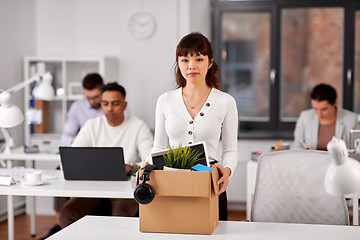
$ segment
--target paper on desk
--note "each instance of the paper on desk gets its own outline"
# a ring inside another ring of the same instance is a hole
[[[16,183],[12,177],[8,176],[0,176],[0,185],[11,186],[9,185],[14,184]]]

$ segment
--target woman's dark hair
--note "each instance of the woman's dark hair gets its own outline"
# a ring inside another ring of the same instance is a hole
[[[329,104],[334,105],[337,98],[337,93],[335,89],[330,85],[322,83],[317,85],[313,88],[313,89],[310,96],[312,100],[319,101],[323,101],[325,100],[329,102]]]
[[[194,32],[187,35],[182,38],[177,46],[176,51],[176,55],[175,72],[176,80],[178,87],[182,87],[186,86],[186,81],[184,77],[183,77],[181,73],[177,62],[179,57],[186,56],[190,53],[192,55],[196,55],[200,53],[201,54],[209,57],[209,63],[213,62],[212,63],[212,67],[208,70],[206,77],[206,84],[211,87],[219,89],[220,85],[217,76],[218,71],[218,67],[214,60],[211,44],[207,38],[199,32]]]
[[[82,82],[83,88],[88,90],[92,90],[96,88],[102,89],[101,88],[103,87],[104,83],[102,77],[97,73],[90,73],[85,76]]]
[[[124,88],[125,87],[123,87],[116,82],[113,82],[109,83],[103,86],[101,93],[103,94],[104,92],[109,91],[117,91],[121,93],[125,98],[126,96],[126,92]]]

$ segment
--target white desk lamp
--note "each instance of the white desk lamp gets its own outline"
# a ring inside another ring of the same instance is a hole
[[[0,90],[0,127],[5,139],[4,149],[3,153],[10,153],[11,149],[14,145],[13,139],[7,129],[21,124],[24,120],[24,116],[20,109],[15,105],[12,104],[11,97],[11,92],[16,92],[23,88],[27,85],[35,81],[37,84],[33,91],[33,94],[36,99],[44,100],[48,101],[54,98],[55,94],[54,88],[51,85],[53,77],[52,77],[51,73],[48,72],[43,75],[42,82],[39,75],[36,75],[27,80],[16,85],[6,91]]]
[[[351,193],[360,192],[360,162],[354,159],[348,157],[348,153],[346,145],[344,141],[340,139],[333,137],[331,141],[327,145],[328,151],[332,157],[331,163],[325,175],[325,189],[329,194],[334,195],[339,195],[343,196]]]

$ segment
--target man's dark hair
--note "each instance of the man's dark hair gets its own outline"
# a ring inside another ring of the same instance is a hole
[[[317,85],[313,88],[313,89],[310,96],[312,100],[319,101],[324,101],[324,100],[328,101],[329,104],[334,105],[335,102],[337,98],[337,93],[336,91],[331,85],[322,83]]]
[[[104,83],[102,77],[97,73],[90,73],[85,76],[82,82],[83,88],[87,90],[92,90],[96,88],[102,89],[101,88],[103,87]]]
[[[126,92],[124,88],[125,87],[123,87],[116,82],[113,82],[109,83],[103,86],[102,90],[102,94],[103,93],[107,91],[117,91],[121,93],[125,98],[126,96]]]

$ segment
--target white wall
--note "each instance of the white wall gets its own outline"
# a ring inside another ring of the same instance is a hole
[[[193,24],[189,21],[193,18],[203,20],[209,8],[203,7],[207,1],[169,0],[134,0],[130,1],[110,0],[37,0],[36,13],[36,55],[80,56],[103,55],[117,58],[119,62],[119,79],[106,79],[107,82],[116,80],[126,88],[128,95],[127,99],[130,112],[145,120],[152,129],[154,125],[154,112],[157,97],[162,93],[174,88],[173,66],[175,59],[175,50],[178,40],[184,35],[194,30],[209,33],[210,21]],[[155,16],[157,24],[157,29],[154,35],[148,40],[138,40],[131,36],[127,28],[128,20],[133,13],[142,9],[149,12]],[[192,18],[190,8],[191,2],[202,2],[202,8],[197,8],[197,15]]]
[[[2,0],[0,3],[0,80],[0,89],[5,90],[22,81],[23,79],[23,73],[22,56],[35,53],[35,0]],[[13,137],[16,145],[23,144],[24,134],[24,129],[22,125],[20,125],[9,130]],[[23,108],[23,91],[20,91],[12,95],[13,101],[18,107]],[[6,203],[6,197],[0,195],[0,216],[5,215]],[[15,205],[24,201],[23,198],[16,198]],[[0,131],[0,138],[3,137]]]
[[[35,0],[19,0],[11,1],[7,0],[5,1],[0,1],[0,83],[0,89],[5,90],[22,81],[23,81],[23,67],[22,60],[24,55],[29,54],[35,54]],[[24,133],[23,126],[17,126],[17,127],[10,129],[10,131],[14,138],[16,146],[23,143]],[[23,110],[23,90],[22,90],[12,95],[13,102]]]

